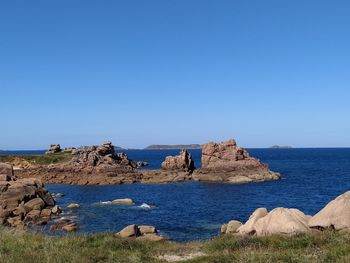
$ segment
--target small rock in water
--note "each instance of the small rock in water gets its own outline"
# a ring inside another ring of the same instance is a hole
[[[66,207],[69,209],[73,209],[80,208],[80,205],[75,203],[71,203],[73,204],[70,204]]]
[[[145,203],[141,204],[139,207],[141,208],[149,209],[153,208],[149,205]]]
[[[117,204],[123,204],[130,205],[134,205],[134,203],[132,199],[128,198],[123,198],[125,199],[116,199],[112,201],[112,203]]]
[[[62,227],[62,231],[63,230],[67,232],[69,232],[76,231],[78,227],[76,223],[71,223],[69,224],[65,225]]]

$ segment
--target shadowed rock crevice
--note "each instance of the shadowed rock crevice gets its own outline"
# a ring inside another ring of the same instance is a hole
[[[190,180],[193,172],[195,168],[193,159],[191,155],[185,150],[181,150],[178,156],[167,156],[163,162],[162,161],[161,169],[155,170],[146,170],[142,172],[142,178],[141,183],[163,183],[178,182]]]

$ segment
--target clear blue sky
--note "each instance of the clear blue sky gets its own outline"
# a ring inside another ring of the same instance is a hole
[[[0,1],[0,149],[41,149],[52,143],[70,146],[97,144],[108,139],[123,147],[143,147],[150,144],[204,143],[210,140],[222,140],[235,137],[240,145],[247,147],[263,147],[275,144],[290,145],[297,147],[350,146],[350,1],[295,0],[193,1],[189,0],[91,1],[87,0],[31,1]]]

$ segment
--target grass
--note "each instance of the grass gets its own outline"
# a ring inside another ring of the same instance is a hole
[[[61,153],[48,154],[36,155],[1,155],[0,153],[0,162],[4,162],[14,164],[14,163],[19,161],[24,160],[32,164],[46,165],[51,164],[69,161],[72,157],[71,153],[65,153],[61,152]]]
[[[193,263],[202,262],[293,262],[350,262],[350,234],[346,233],[327,232],[307,235],[299,235],[291,237],[282,236],[260,237],[245,237],[223,236],[212,240],[200,242],[179,243],[167,241],[158,242],[125,240],[115,238],[112,233],[81,235],[75,234],[57,237],[44,236],[39,234],[21,233],[6,229],[0,229],[0,262],[14,262],[19,263],[24,262],[28,263],[35,262],[126,262],[165,262],[158,259],[159,255],[184,255],[201,251],[206,255],[184,261]]]

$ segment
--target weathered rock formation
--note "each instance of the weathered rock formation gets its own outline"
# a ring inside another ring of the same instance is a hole
[[[77,148],[73,147],[67,147],[65,148],[64,148],[62,152],[67,153],[71,153]]]
[[[119,238],[135,238],[138,240],[144,240],[157,241],[164,240],[164,237],[157,234],[158,232],[156,228],[152,226],[138,226],[134,224],[126,227],[114,235]]]
[[[244,225],[240,225],[239,221],[232,220],[227,224],[222,225],[221,229],[221,233],[225,234],[246,235],[253,235],[262,236],[276,234],[287,234],[308,233],[314,231],[321,231],[326,229],[340,231],[350,231],[350,190],[328,203],[325,207],[312,217],[304,214],[304,213],[297,209],[277,208],[268,213],[266,208],[257,208]]]
[[[142,172],[142,178],[141,183],[160,183],[179,182],[189,180],[191,180],[191,176],[195,168],[193,159],[191,155],[185,150],[181,150],[179,155],[175,156],[167,156],[161,165],[161,169],[157,170],[146,170]]]
[[[23,179],[18,180],[15,176],[11,165],[0,163],[0,220],[2,224],[20,228],[24,228],[31,224],[45,224],[50,218],[52,214],[57,214],[61,211],[55,206],[55,202],[51,195],[43,186],[40,180],[31,178]]]
[[[310,219],[309,224],[308,222],[309,227],[323,230],[324,229],[328,229],[343,230],[350,231],[350,190],[330,202],[320,211]]]
[[[275,208],[265,216],[258,220],[254,226],[255,231],[257,236],[263,236],[275,234],[288,234],[286,235],[301,233],[306,233],[311,231],[308,226],[308,222],[310,217],[306,215],[298,209]]]
[[[38,166],[16,172],[21,177],[36,177],[47,183],[82,184],[80,185],[93,184],[113,184],[132,183],[140,180],[140,172],[136,170],[137,164],[129,159],[127,155],[122,153],[115,154],[113,146],[111,142],[107,142],[99,146],[81,147],[72,151],[72,159],[67,162],[55,164]]]
[[[127,155],[123,153],[115,153],[115,148],[110,141],[99,146],[81,147],[77,149],[72,149],[72,155],[71,160],[61,163],[46,165],[33,165],[15,172],[20,177],[35,177],[40,178],[43,182],[52,183],[77,184],[85,185],[88,184],[116,184],[140,182],[143,183],[166,183],[179,182],[191,180],[221,182],[240,183],[255,182],[279,179],[280,175],[269,170],[267,165],[261,163],[258,159],[251,157],[246,150],[237,146],[234,140],[221,143],[210,143],[203,145],[202,156],[202,168],[196,170],[192,156],[185,150],[181,150],[180,154],[176,156],[167,156],[161,166],[161,169],[155,170],[137,170],[137,168],[147,164],[143,162],[135,162],[129,159]],[[50,152],[57,151],[58,145],[52,145]]]
[[[280,178],[280,175],[269,170],[268,166],[262,163],[257,159],[250,156],[246,150],[237,146],[236,142],[233,139],[225,142],[219,143],[211,142],[203,145],[202,152],[202,168],[195,171],[192,177],[196,180],[203,181],[228,182],[233,183],[239,183],[256,182],[268,180],[276,180]]]
[[[161,167],[165,170],[179,170],[187,172],[191,172],[195,169],[194,162],[191,155],[187,151],[183,149],[184,150],[181,150],[179,155],[175,156],[167,156],[163,162],[162,163]]]
[[[221,232],[226,234],[247,235],[265,236],[274,234],[291,235],[301,233],[307,233],[312,231],[308,226],[308,223],[311,217],[304,214],[304,213],[297,209],[278,208],[274,209],[268,213],[266,208],[258,208],[250,217],[247,222],[242,226],[239,221],[232,220],[226,226],[226,224],[222,226]]]
[[[60,145],[61,144],[51,144],[49,149],[47,150],[46,154],[50,154],[57,153],[62,151]]]

